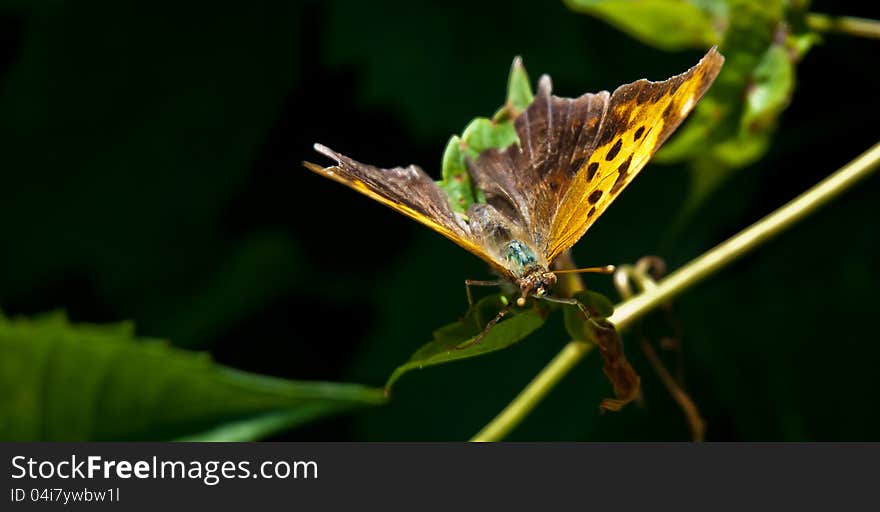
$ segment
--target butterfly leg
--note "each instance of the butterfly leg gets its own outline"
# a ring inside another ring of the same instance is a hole
[[[457,346],[456,349],[460,350],[468,348],[481,342],[482,340],[494,326],[505,317],[513,304],[508,304],[490,321],[485,326],[483,330],[475,337],[470,341],[464,344]]]
[[[502,280],[469,280],[465,280],[466,292],[468,300],[469,306],[469,311],[474,305],[473,296],[471,290],[471,286],[481,286],[486,287],[499,286],[503,286],[506,282]]]
[[[588,320],[593,316],[586,306],[578,300],[574,298],[570,298],[556,297],[546,295],[544,296],[538,297],[549,302],[570,305],[578,307]]]
[[[593,313],[585,305],[575,298],[569,298],[546,296],[537,297],[550,302],[576,306],[585,316],[586,320],[593,324],[596,328],[605,329],[605,328],[597,323],[593,318]]]
[[[594,316],[586,306],[575,298],[567,298],[547,296],[536,297],[550,302],[557,303],[576,306],[585,315],[585,319],[598,329],[607,330],[607,327],[602,325],[592,318]]]

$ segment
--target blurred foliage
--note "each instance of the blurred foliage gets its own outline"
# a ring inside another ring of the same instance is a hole
[[[645,43],[667,50],[677,50],[689,48],[706,48],[719,43],[727,26],[730,7],[726,0],[565,0],[566,4],[575,11],[586,13],[601,19]]]
[[[104,325],[71,325],[63,314],[50,314],[31,319],[0,319],[0,389],[4,390],[0,404],[0,439],[30,441],[143,440],[168,440],[172,439],[245,441],[258,439],[271,433],[360,406],[377,405],[384,402],[381,391],[356,385],[316,382],[296,382],[245,373],[214,364],[207,355],[174,349],[162,340],[135,339],[131,323]]]
[[[0,307],[17,316],[64,308],[76,323],[136,319],[139,334],[209,351],[224,371],[206,362],[192,372],[227,383],[206,386],[208,396],[227,390],[229,368],[289,379],[381,383],[445,319],[456,318],[465,307],[462,279],[486,276],[485,264],[428,230],[297,167],[317,140],[377,166],[437,162],[449,133],[500,103],[498,84],[515,54],[554,78],[557,94],[573,96],[648,77],[662,80],[692,64],[708,40],[674,54],[643,45],[592,16],[576,16],[561,2],[388,0],[382,7],[353,0],[243,4],[181,4],[170,10],[110,1],[0,4],[0,240]],[[676,310],[683,326],[682,353],[687,385],[707,421],[709,440],[868,440],[880,437],[873,363],[880,355],[869,320],[880,272],[880,233],[874,219],[880,183],[875,176],[841,201],[678,300]],[[780,116],[795,68],[772,62],[808,45],[791,1],[782,6],[789,42],[779,45],[774,15],[751,37],[743,20],[743,43],[755,38],[755,50],[733,55],[733,29],[716,25],[732,85],[716,82],[719,98],[704,98],[689,125],[722,108],[716,140],[738,140],[747,103],[740,79],[780,84],[750,97],[756,131],[778,129],[762,157],[710,188],[678,235],[668,233],[669,218],[687,199],[684,166],[649,166],[573,251],[584,265],[633,261],[646,254],[661,254],[673,269],[792,198],[876,141],[880,104],[874,42],[828,36],[797,64],[797,92]],[[389,404],[277,434],[276,439],[425,440],[467,439],[511,400],[571,336],[553,320],[508,349],[432,371],[408,373]],[[602,416],[594,405],[611,392],[599,357],[591,357],[571,373],[511,437],[515,440],[663,440],[688,438],[679,410],[636,349],[626,353],[642,376],[645,405]],[[258,419],[249,415],[196,425],[177,424],[155,407],[164,422],[127,438],[160,439],[211,434],[211,438],[248,438],[236,427]],[[32,426],[20,432],[52,432],[65,439],[85,430],[65,417],[3,412],[0,423]],[[0,358],[0,408],[22,383],[7,379],[6,362],[23,358],[32,349],[18,341],[14,355]],[[859,1],[817,2],[812,7],[831,14],[870,15]],[[96,417],[79,411],[74,419],[116,420],[124,406],[109,402]],[[134,337],[125,352],[144,344],[152,362],[168,349]],[[606,279],[589,278],[590,287],[610,294]],[[724,111],[723,91],[737,97],[737,107]],[[279,400],[273,385],[247,384]],[[27,382],[52,382],[49,374],[30,374]],[[719,11],[709,17],[734,21],[738,13]],[[87,392],[68,400],[96,403]]]
[[[795,87],[795,67],[809,49],[819,38],[807,28],[805,18],[809,2],[800,0],[640,0],[592,1],[566,0],[572,8],[601,18],[659,48],[671,50],[687,47],[706,47],[717,44],[726,61],[714,85],[698,105],[683,128],[655,157],[656,162],[688,162],[691,175],[691,194],[681,210],[682,220],[693,213],[734,171],[754,162],[766,153],[782,112],[787,107]]]

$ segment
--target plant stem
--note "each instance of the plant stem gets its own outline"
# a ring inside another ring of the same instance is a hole
[[[811,29],[818,32],[833,32],[862,37],[880,39],[880,21],[876,20],[862,18],[842,16],[833,16],[817,13],[809,13],[806,17],[807,26]]]
[[[798,197],[756,223],[692,261],[660,282],[655,289],[637,296],[618,306],[609,320],[621,329],[626,328],[631,322],[722,268],[796,223],[834,198],[874,170],[880,161],[880,142],[857,158]]]
[[[880,162],[880,141],[864,153],[807,191],[774,212],[687,264],[658,283],[656,288],[649,289],[617,306],[609,320],[622,330],[658,306],[668,301],[804,218],[839,195],[875,170]],[[514,429],[543,398],[589,351],[588,344],[572,341],[544,368],[504,410],[470,440],[475,441],[498,441]]]
[[[550,362],[503,411],[470,440],[477,442],[496,441],[502,439],[525,418],[525,417],[559,381],[563,377],[571,370],[573,366],[592,350],[594,345],[578,341],[571,341]]]

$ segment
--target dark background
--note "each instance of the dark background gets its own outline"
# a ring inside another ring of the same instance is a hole
[[[103,322],[133,319],[140,334],[168,338],[181,347],[210,351],[218,362],[241,369],[289,378],[351,381],[380,386],[393,368],[430,337],[433,329],[461,317],[466,307],[462,280],[489,276],[485,264],[435,233],[300,166],[304,158],[325,163],[310,147],[317,141],[375,166],[418,163],[436,177],[445,141],[476,115],[491,115],[501,102],[512,56],[521,54],[533,80],[549,72],[558,95],[573,96],[646,77],[661,80],[695,64],[701,52],[661,53],[557,2],[336,2],[189,4],[142,7],[125,2],[5,2],[0,12],[0,308],[9,315],[65,309],[74,321]],[[875,176],[801,224],[677,300],[688,388],[707,420],[709,440],[877,440],[880,436],[876,287],[880,273],[877,218],[880,178]],[[660,254],[675,268],[777,208],[876,142],[880,104],[877,41],[830,35],[800,64],[797,89],[768,155],[727,182],[683,229],[673,233],[670,222],[688,193],[684,168],[650,166],[573,251],[580,265],[632,262],[646,254]],[[540,331],[507,351],[407,375],[398,385],[391,405],[293,430],[277,439],[465,440],[493,417],[568,340],[559,318],[552,318]],[[601,416],[596,404],[611,392],[595,354],[573,371],[510,438],[520,440],[663,440],[689,437],[680,412],[632,341],[627,350],[643,378],[645,404]],[[814,11],[871,17],[860,2],[814,2]],[[592,277],[589,284],[611,294],[608,278]]]

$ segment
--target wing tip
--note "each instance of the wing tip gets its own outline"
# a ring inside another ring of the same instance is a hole
[[[310,162],[306,161],[302,161],[301,163],[303,167],[317,173],[323,173],[325,169],[325,168],[317,164]]]
[[[715,60],[720,60],[720,62],[724,62],[725,58],[723,54],[718,50],[718,45],[712,45],[702,59],[707,59],[707,58]]]
[[[341,164],[341,155],[329,148],[319,143],[316,143],[312,145],[314,150],[323,155],[336,161],[337,165]],[[328,174],[331,167],[326,167],[307,161],[301,161],[302,165],[306,168],[314,172],[324,175]]]
[[[712,80],[717,75],[726,60],[723,54],[719,53],[716,45],[710,48],[693,69],[705,69],[707,75],[711,75]]]
[[[539,79],[538,84],[538,95],[543,95],[550,96],[552,93],[552,80],[548,74],[542,74]]]
[[[337,156],[339,155],[336,152],[329,148],[319,143],[315,143],[312,148],[319,153],[328,157],[338,160]]]

